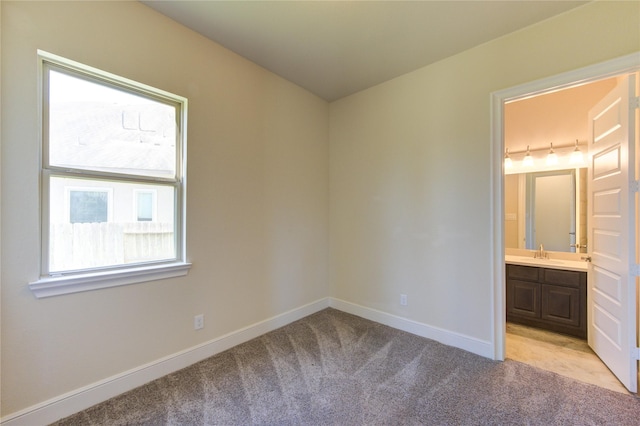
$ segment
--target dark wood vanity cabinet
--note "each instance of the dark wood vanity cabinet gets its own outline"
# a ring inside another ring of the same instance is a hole
[[[586,338],[586,272],[572,271],[507,264],[506,271],[507,321],[540,328],[571,335],[582,338]]]

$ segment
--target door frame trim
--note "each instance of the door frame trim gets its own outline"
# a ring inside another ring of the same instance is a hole
[[[590,83],[623,74],[636,72],[640,70],[640,51],[628,55],[519,85],[491,93],[490,98],[490,165],[491,174],[490,178],[491,186],[491,231],[493,235],[490,252],[492,261],[492,315],[491,340],[493,344],[493,360],[505,360],[506,306],[506,300],[504,262],[505,251],[504,244],[504,182],[503,155],[505,147],[504,142],[504,104],[509,101],[520,100],[555,91]]]

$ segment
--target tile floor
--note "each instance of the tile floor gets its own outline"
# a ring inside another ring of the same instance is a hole
[[[624,387],[588,346],[586,341],[576,338],[512,323],[507,323],[506,336],[506,357],[524,363],[584,382],[593,384],[622,393],[629,393]]]

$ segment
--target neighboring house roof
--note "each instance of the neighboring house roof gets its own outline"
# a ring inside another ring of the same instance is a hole
[[[175,175],[176,153],[176,126],[175,109],[168,105],[162,104],[127,105],[100,103],[76,102],[51,104],[49,133],[50,153],[50,164],[60,166],[86,169],[88,168],[111,172],[133,174],[149,174],[162,177],[171,177]]]

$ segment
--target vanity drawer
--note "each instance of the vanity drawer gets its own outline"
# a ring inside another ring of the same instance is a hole
[[[541,269],[541,282],[548,284],[552,284],[570,287],[579,288],[584,280],[586,284],[586,273],[574,271],[551,269]]]
[[[507,265],[507,278],[510,279],[526,280],[531,281],[539,281],[541,268],[508,264]]]

